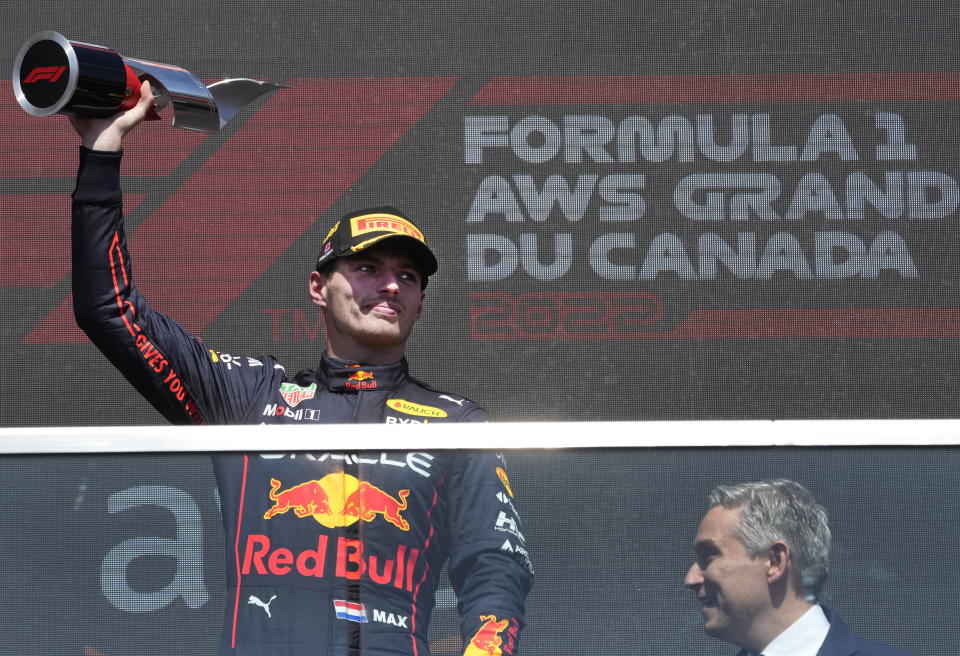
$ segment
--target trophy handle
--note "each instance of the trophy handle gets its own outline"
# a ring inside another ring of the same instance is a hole
[[[266,81],[259,81],[247,78],[234,78],[223,80],[212,84],[207,87],[214,99],[220,114],[221,127],[235,116],[238,112],[255,99],[277,89],[290,87]]]
[[[176,66],[132,58],[124,57],[122,62],[141,80],[150,80],[152,88],[157,91],[158,112],[170,103],[174,111],[173,126],[185,129],[216,133],[222,127],[217,106],[212,95],[199,79],[186,70]]]

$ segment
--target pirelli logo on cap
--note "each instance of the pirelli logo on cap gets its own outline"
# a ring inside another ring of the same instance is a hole
[[[379,213],[350,218],[351,234],[354,237],[373,232],[389,232],[409,236],[425,243],[425,237],[412,223],[396,215]]]
[[[389,407],[399,412],[406,414],[420,417],[443,418],[448,416],[446,411],[432,406],[416,404],[402,399],[391,399],[385,404]]]

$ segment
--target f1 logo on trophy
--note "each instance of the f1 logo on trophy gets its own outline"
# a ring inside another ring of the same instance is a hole
[[[12,78],[15,96],[21,107],[32,116],[47,116],[58,113],[89,117],[104,117],[132,108],[138,100],[141,82],[148,80],[156,97],[156,107],[148,119],[159,120],[157,112],[172,104],[174,116],[172,123],[175,127],[205,132],[217,132],[244,107],[258,97],[283,86],[244,78],[226,79],[207,86],[186,70],[172,65],[125,57],[105,47],[69,40],[55,31],[44,31],[35,35],[24,44],[16,57]]]

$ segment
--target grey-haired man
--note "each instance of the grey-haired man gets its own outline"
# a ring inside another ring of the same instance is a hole
[[[684,586],[693,591],[702,605],[705,632],[709,635],[742,647],[739,656],[910,656],[907,652],[859,637],[850,630],[835,612],[816,603],[816,596],[827,576],[829,565],[830,531],[825,510],[802,485],[788,480],[770,480],[714,488],[709,497],[709,509],[700,524],[694,543],[695,559],[684,579]]]

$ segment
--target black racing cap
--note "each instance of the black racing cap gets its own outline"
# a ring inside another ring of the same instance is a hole
[[[437,272],[438,266],[437,260],[427,243],[422,231],[407,217],[394,207],[382,206],[348,213],[333,226],[323,241],[317,261],[317,271],[336,258],[354,255],[387,239],[402,241],[425,278]]]

